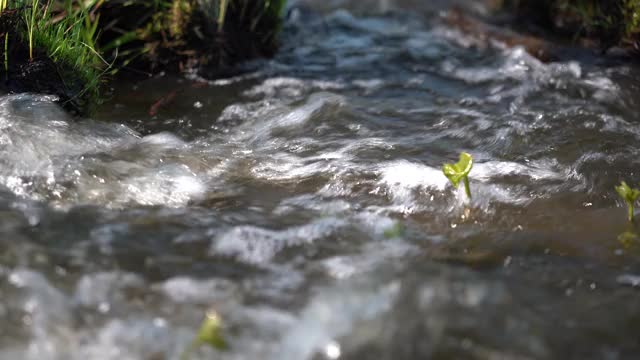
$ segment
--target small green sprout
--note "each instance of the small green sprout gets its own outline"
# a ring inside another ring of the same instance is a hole
[[[193,352],[202,345],[207,345],[218,350],[227,350],[228,346],[222,334],[223,323],[218,313],[213,310],[208,310],[195,338],[190,345],[182,353],[179,360],[189,360]]]
[[[222,329],[223,325],[221,317],[216,312],[211,310],[206,313],[206,316],[197,334],[195,344],[199,346],[205,344],[219,350],[223,350],[227,349],[227,344],[222,334]]]
[[[451,182],[456,189],[458,187],[461,180],[464,182],[466,195],[471,199],[471,194],[469,186],[468,174],[469,174],[472,168],[473,164],[473,159],[471,155],[465,152],[461,152],[458,163],[452,164],[444,164],[442,169],[444,174]]]
[[[628,219],[631,223],[634,217],[634,204],[640,195],[640,190],[633,188],[629,187],[623,180],[620,185],[614,188],[627,205],[628,213]]]

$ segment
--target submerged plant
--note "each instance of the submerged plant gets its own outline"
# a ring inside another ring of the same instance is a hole
[[[452,164],[444,164],[442,168],[444,174],[451,182],[455,188],[458,188],[460,181],[464,181],[465,190],[467,197],[471,200],[471,194],[469,184],[468,175],[472,169],[473,163],[473,159],[471,155],[465,152],[461,152],[458,163]]]
[[[404,234],[404,229],[403,225],[399,222],[398,222],[383,231],[383,236],[388,239],[400,237]]]
[[[208,345],[219,350],[223,350],[227,348],[227,344],[222,334],[222,330],[223,324],[221,319],[217,312],[212,310],[208,311],[204,320],[198,332],[195,342],[196,346],[203,345]]]
[[[193,351],[197,349],[199,346],[206,345],[218,350],[225,350],[229,348],[222,334],[223,323],[221,318],[217,312],[213,310],[208,310],[193,342],[185,350],[180,357],[181,360],[185,360],[189,359]]]
[[[630,222],[633,221],[634,215],[634,204],[640,195],[640,191],[636,188],[629,187],[625,181],[622,181],[620,185],[616,186],[615,189],[622,199],[623,199],[627,206],[628,214],[628,219]]]
[[[619,235],[617,239],[622,244],[625,249],[629,249],[633,247],[638,243],[638,239],[639,239],[638,233],[632,230],[627,230]]]

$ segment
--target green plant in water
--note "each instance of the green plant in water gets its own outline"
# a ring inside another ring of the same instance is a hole
[[[454,164],[444,164],[442,168],[444,174],[451,182],[455,188],[458,188],[460,181],[463,181],[465,187],[465,191],[468,198],[471,199],[471,194],[469,184],[468,176],[472,168],[473,164],[473,159],[471,155],[465,152],[462,152],[459,157],[459,161]]]
[[[620,185],[616,186],[615,189],[622,199],[623,199],[627,206],[628,213],[627,213],[629,222],[632,222],[634,218],[634,205],[636,201],[640,195],[640,191],[636,188],[632,188],[628,186],[626,182],[622,181]]]
[[[639,239],[638,233],[633,230],[627,230],[619,235],[617,239],[622,244],[625,249],[630,249],[635,246],[638,242],[638,238]]]
[[[395,224],[384,230],[383,234],[385,238],[389,239],[394,238],[401,237],[404,233],[404,228],[400,222],[395,223]]]
[[[211,310],[207,312],[206,316],[198,332],[196,340],[196,345],[208,345],[219,350],[223,350],[227,349],[227,344],[222,334],[223,321],[217,313],[217,312]]]
[[[189,359],[192,352],[198,347],[202,345],[206,345],[218,350],[227,350],[228,346],[223,336],[222,332],[223,324],[222,320],[217,312],[213,310],[209,310],[206,315],[197,333],[196,337],[189,347],[182,353],[180,359],[183,360]]]

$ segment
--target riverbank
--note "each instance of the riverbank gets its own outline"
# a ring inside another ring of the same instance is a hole
[[[614,48],[624,49],[637,56],[640,43],[640,0],[578,0],[574,1],[564,0],[503,0],[502,10],[510,12],[515,16],[514,24],[518,24],[518,28],[542,35],[558,37],[571,40],[584,46],[596,47],[604,51]]]
[[[479,47],[522,47],[529,53],[544,62],[588,58],[604,60],[629,61],[635,62],[640,58],[639,27],[637,21],[640,17],[640,10],[636,6],[634,1],[621,1],[613,2],[606,7],[606,1],[594,0],[585,0],[569,4],[564,1],[543,1],[539,2],[521,1],[499,1],[487,0],[481,8],[455,7],[441,13],[440,20],[466,35],[473,45]]]
[[[0,2],[0,37],[3,41],[2,56],[4,63],[0,75],[3,80],[0,87],[6,92],[29,92],[56,95],[61,105],[70,112],[81,115],[90,114],[103,98],[99,91],[107,80],[120,77],[146,77],[161,73],[196,73],[209,79],[233,74],[238,63],[255,58],[273,56],[278,46],[277,36],[281,27],[281,18],[286,1],[261,1],[239,0],[217,1],[173,0],[152,2],[115,0],[111,1],[95,0],[88,2],[55,0],[46,2],[35,0]]]
[[[87,115],[109,95],[100,91],[109,80],[120,78],[143,78],[162,73],[173,74],[194,73],[208,79],[231,76],[238,72],[237,64],[251,59],[274,56],[279,44],[277,36],[282,26],[282,18],[286,0],[235,0],[221,1],[169,0],[149,2],[141,0],[93,0],[88,2],[52,0],[19,0],[0,4],[0,38],[5,46],[0,46],[4,65],[0,71],[2,90],[9,93],[30,92],[56,95],[63,107],[74,114]],[[494,41],[510,46],[521,46],[543,61],[557,60],[568,46],[621,55],[637,60],[640,35],[640,0],[582,0],[574,2],[563,0],[530,1],[526,0],[488,0],[472,5],[465,1],[455,1],[466,9],[449,11],[445,19],[448,24],[487,43]],[[389,11],[418,5],[412,0],[394,2],[379,2],[380,10]],[[444,1],[429,7],[431,16],[436,10],[444,7]]]
[[[69,111],[76,114],[85,114],[90,112],[100,100],[99,93],[100,82],[105,68],[103,61],[95,49],[95,41],[97,33],[97,22],[92,22],[85,10],[69,8],[58,10],[48,4],[41,4],[35,0],[6,3],[0,3],[0,32],[2,65],[0,69],[0,88],[6,92],[28,92],[55,95],[62,106]]]

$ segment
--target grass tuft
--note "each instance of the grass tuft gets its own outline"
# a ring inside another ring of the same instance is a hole
[[[85,113],[89,104],[98,104],[101,79],[108,71],[112,74],[123,68],[142,74],[151,74],[158,71],[202,71],[204,76],[214,77],[232,73],[235,64],[249,59],[272,56],[277,48],[277,35],[281,28],[286,0],[0,0],[0,41],[4,41],[4,68],[0,66],[6,76],[6,84],[19,84],[24,91],[40,91],[58,94],[67,103]],[[46,77],[59,75],[60,80],[46,78],[44,82],[29,77],[30,70]],[[110,66],[104,58],[114,65]]]
[[[69,107],[82,113],[89,113],[99,100],[99,88],[106,65],[96,49],[99,16],[92,16],[89,10],[98,0],[0,0],[0,16],[8,18],[18,14],[19,20],[15,29],[5,30],[2,39],[4,43],[4,70],[7,80],[11,79],[13,71],[21,71],[27,69],[29,65],[44,61],[53,63],[58,74],[51,74],[51,77],[59,76],[63,84],[64,94],[60,94],[65,101],[74,104]],[[29,58],[22,58],[19,49],[26,49]]]

